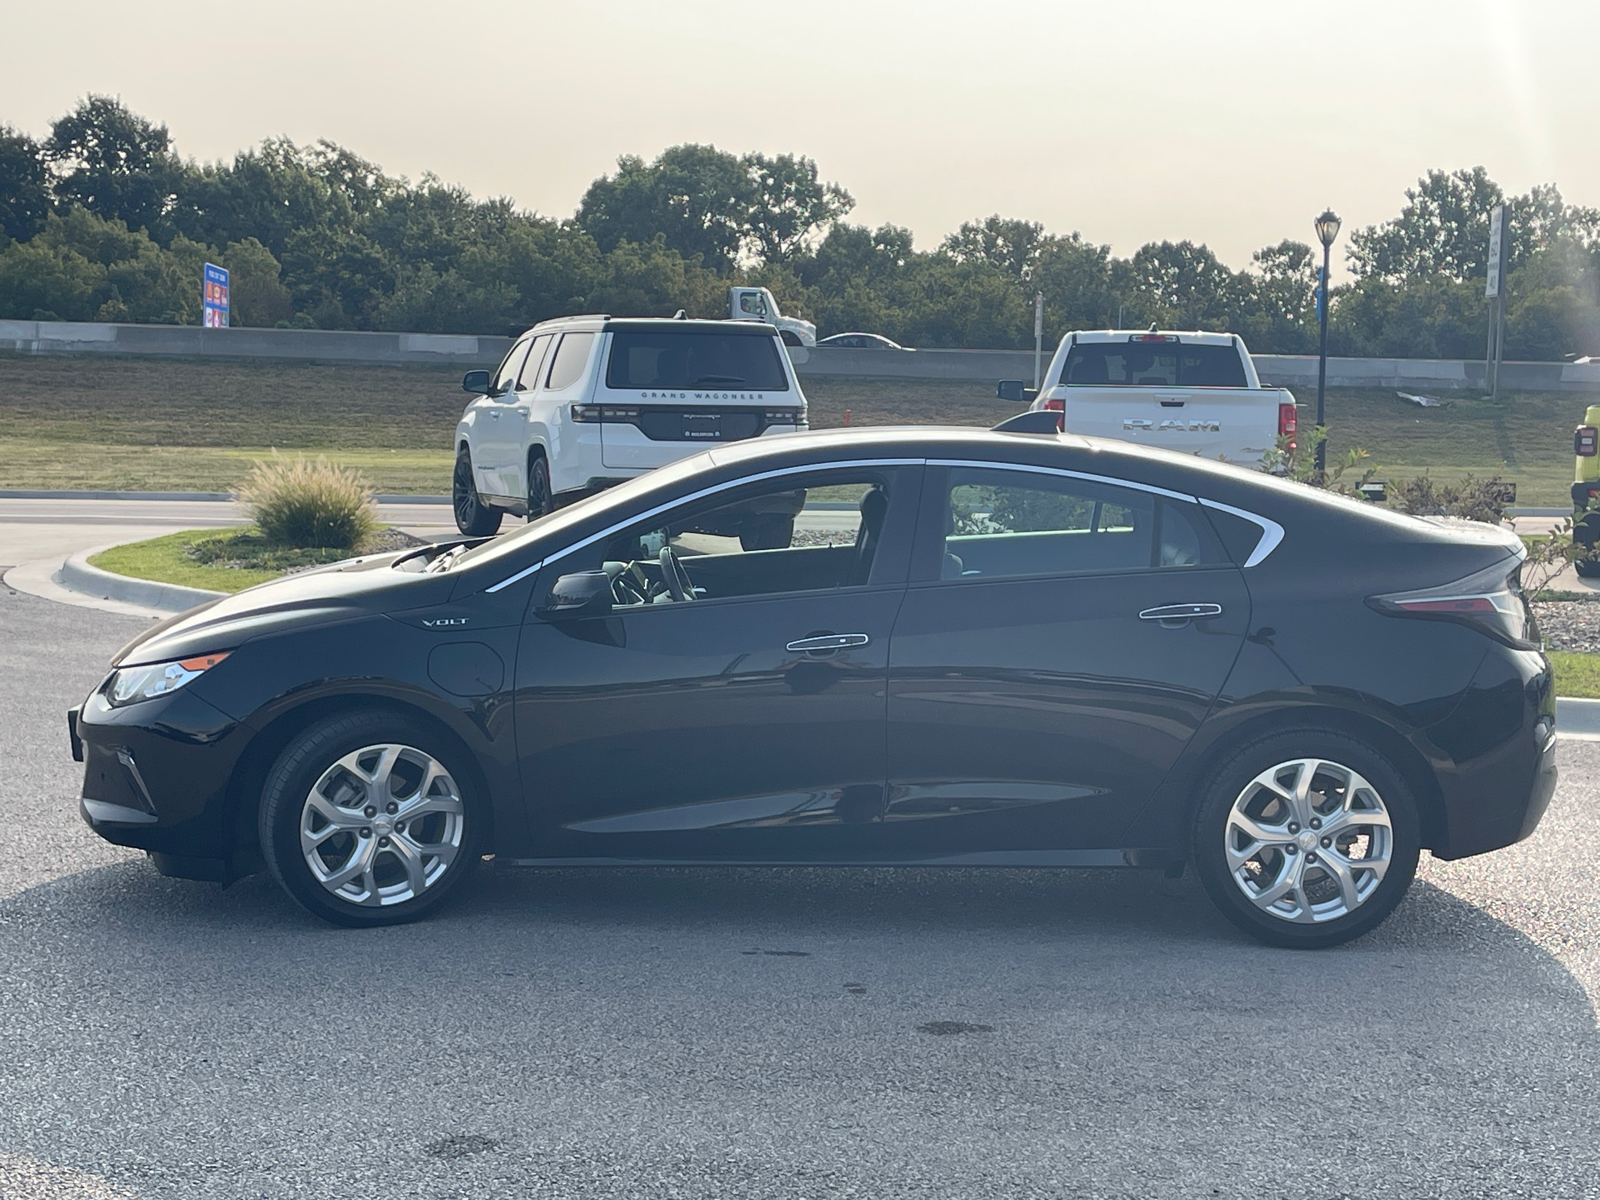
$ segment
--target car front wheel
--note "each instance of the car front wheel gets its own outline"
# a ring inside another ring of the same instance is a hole
[[[415,920],[433,911],[461,886],[480,858],[484,818],[457,759],[461,752],[436,733],[404,716],[368,713],[334,718],[311,727],[284,750],[266,779],[259,817],[260,842],[271,873],[298,903],[324,919],[347,926],[387,925]]]
[[[490,536],[498,531],[504,514],[491,506],[483,504],[476,487],[470,453],[463,447],[457,455],[452,482],[452,505],[457,526],[462,534],[472,537]]]
[[[1344,943],[1373,929],[1398,905],[1412,882],[1420,852],[1420,825],[1415,798],[1400,773],[1377,751],[1360,741],[1335,731],[1303,730],[1270,735],[1238,749],[1213,772],[1201,798],[1194,831],[1193,854],[1197,872],[1215,905],[1240,929],[1269,944],[1293,948],[1319,948]]]

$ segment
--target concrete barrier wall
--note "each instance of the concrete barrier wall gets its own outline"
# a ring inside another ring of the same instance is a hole
[[[269,359],[356,365],[494,367],[510,347],[510,338],[488,336],[202,327],[0,320],[0,352],[63,355],[94,353],[206,359]],[[912,351],[796,348],[790,352],[802,377],[846,377],[880,379],[969,381],[990,384],[1001,379],[1033,380],[1033,351],[927,349]],[[1383,387],[1419,391],[1483,388],[1484,362],[1451,360],[1329,358],[1328,384],[1337,387]],[[1600,364],[1517,363],[1503,364],[1502,387],[1515,390],[1600,392]],[[1254,362],[1265,385],[1315,389],[1316,356],[1255,355]]]

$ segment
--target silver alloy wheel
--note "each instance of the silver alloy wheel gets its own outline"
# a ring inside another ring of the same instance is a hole
[[[1388,869],[1395,845],[1388,809],[1376,789],[1355,770],[1335,762],[1311,758],[1286,761],[1261,772],[1240,792],[1229,813],[1224,834],[1228,870],[1241,891],[1260,911],[1293,923],[1321,923],[1351,914],[1374,894]]]
[[[426,752],[411,746],[390,743],[367,746],[344,755],[325,770],[304,800],[299,826],[300,846],[311,873],[329,893],[350,904],[377,907],[403,903],[421,895],[445,876],[460,850],[464,831],[464,806],[458,788],[442,764]]]

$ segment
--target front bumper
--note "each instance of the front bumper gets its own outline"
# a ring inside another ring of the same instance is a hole
[[[228,799],[228,783],[248,736],[243,726],[185,688],[168,696],[113,709],[98,691],[69,714],[69,734],[75,759],[85,764],[79,814],[92,830],[109,842],[149,851],[164,871],[179,860],[199,860],[220,866],[234,857],[234,831]],[[203,865],[183,873],[218,878],[217,866]]]

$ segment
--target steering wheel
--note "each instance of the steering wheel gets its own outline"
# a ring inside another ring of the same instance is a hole
[[[663,578],[671,598],[675,603],[697,600],[692,584],[675,551],[669,546],[663,546],[658,556]]]

